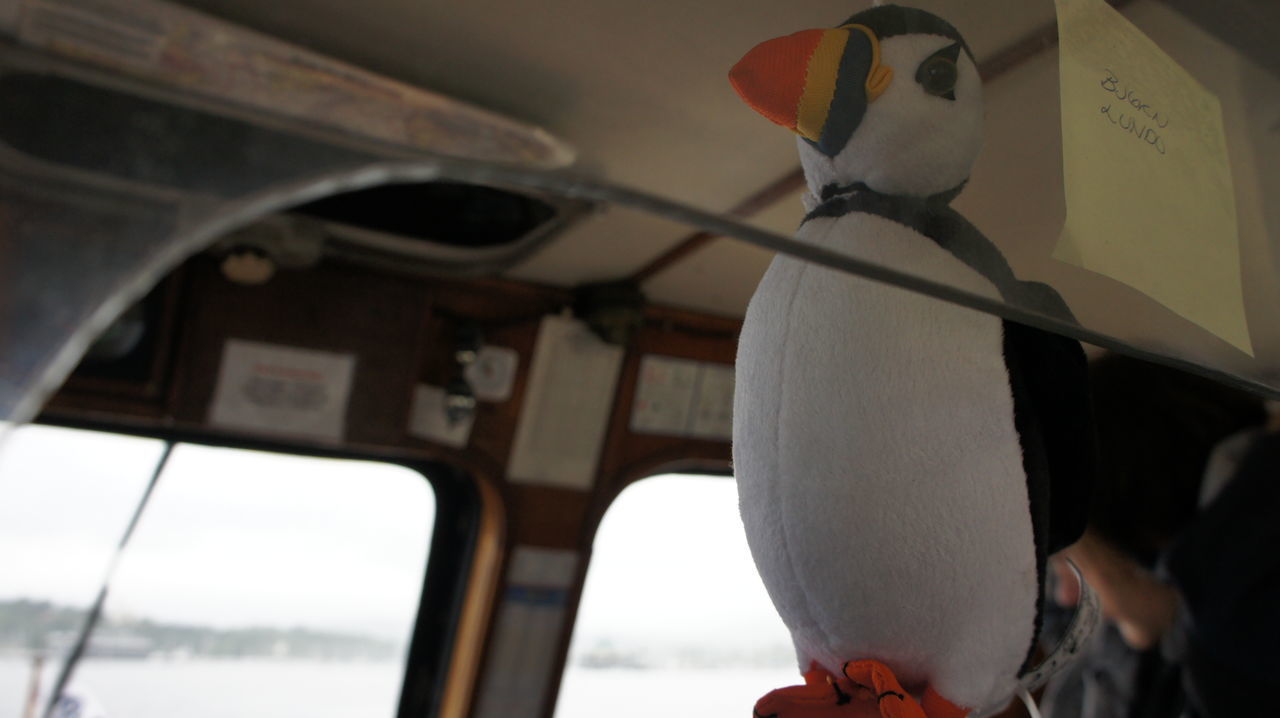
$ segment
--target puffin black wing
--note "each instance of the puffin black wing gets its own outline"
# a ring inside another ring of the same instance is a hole
[[[1079,342],[1011,321],[1005,321],[1003,349],[1014,403],[1014,421],[1022,449],[1035,544],[1038,583],[1044,589],[1049,555],[1076,542],[1084,531],[1096,462],[1096,441],[1088,389],[1087,363]],[[1044,609],[1043,590],[1037,598],[1035,635],[1039,637]],[[1034,640],[1021,669],[1028,670],[1034,659]]]
[[[1084,531],[1097,460],[1097,446],[1089,392],[1087,363],[1079,342],[1015,322],[1005,321],[1004,326],[1004,355],[1010,378],[1015,411],[1015,424],[1021,439],[1038,545],[1049,554],[1075,543]]]

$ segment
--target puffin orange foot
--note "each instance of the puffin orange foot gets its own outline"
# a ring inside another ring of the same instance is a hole
[[[842,676],[837,677],[814,663],[804,675],[805,684],[777,689],[767,694],[756,703],[753,718],[964,718],[968,713],[930,690],[926,692],[923,706],[900,685],[890,668],[878,661],[864,660],[845,663]]]
[[[878,713],[868,713],[864,710],[860,711],[869,695],[865,690],[858,689],[845,677],[838,678],[814,663],[804,675],[805,684],[781,688],[768,693],[757,702],[754,711],[754,718],[863,718],[878,718]]]

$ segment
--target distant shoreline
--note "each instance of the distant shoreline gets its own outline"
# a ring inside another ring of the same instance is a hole
[[[147,619],[123,619],[108,617],[99,623],[90,642],[87,658],[137,660],[155,657],[172,660],[185,660],[191,658],[291,658],[336,661],[382,661],[403,659],[404,647],[394,642],[359,634],[317,630],[300,627],[256,627],[223,629],[192,625],[162,623]],[[84,614],[83,610],[38,600],[18,599],[0,601],[0,654],[35,655],[59,655],[69,650],[79,632]]]

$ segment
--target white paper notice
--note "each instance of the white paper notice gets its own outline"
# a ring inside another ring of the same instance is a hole
[[[542,320],[508,470],[508,478],[514,482],[541,484],[580,489],[589,488],[593,481],[614,397],[624,350],[601,341],[582,323],[572,318],[553,316]]]
[[[557,677],[552,674],[564,626],[567,598],[578,568],[578,553],[571,551],[520,546],[513,554],[495,629],[491,657],[484,671],[486,677],[474,713],[478,718],[538,718],[551,683]]]
[[[225,343],[220,371],[210,411],[209,421],[212,425],[337,441],[343,438],[345,427],[345,418],[356,362],[354,355],[304,349],[235,339]]]
[[[692,436],[699,438],[730,440],[732,436],[732,418],[735,374],[733,366],[721,364],[703,363],[701,368],[690,431]]]
[[[631,431],[639,433],[724,440],[730,439],[732,434],[732,408],[734,384],[733,366],[655,355],[647,355],[642,359],[630,424]]]
[[[578,553],[572,550],[552,549],[530,546],[516,546],[508,568],[506,582],[509,587],[555,588],[565,590],[571,587],[578,565]]]
[[[470,415],[454,424],[449,423],[446,412],[445,391],[441,387],[419,384],[415,388],[410,419],[409,432],[413,436],[456,448],[463,448],[467,445],[474,421],[474,415]]]
[[[646,354],[642,359],[639,371],[638,387],[633,404],[630,426],[632,432],[654,434],[683,435],[687,432],[692,414],[700,367],[697,361]]]

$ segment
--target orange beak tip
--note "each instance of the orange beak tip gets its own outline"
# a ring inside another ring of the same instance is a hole
[[[750,107],[775,123],[794,130],[797,123],[797,110],[804,87],[809,60],[822,38],[824,30],[805,30],[794,34],[766,41],[752,48],[730,71],[729,80],[736,91]]]

